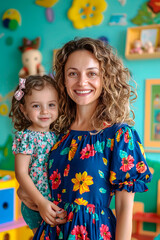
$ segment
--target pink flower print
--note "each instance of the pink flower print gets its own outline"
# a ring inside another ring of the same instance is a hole
[[[52,185],[52,189],[57,189],[61,183],[61,176],[59,172],[58,174],[58,168],[55,172],[54,170],[53,173],[50,177],[49,179],[51,180]]]
[[[100,228],[100,232],[102,239],[106,240],[110,240],[111,238],[112,237],[110,232],[109,231],[109,227],[106,225],[102,224]]]
[[[42,150],[45,146],[44,143],[43,145],[41,145]]]
[[[34,142],[38,141],[36,140],[38,139],[34,138]]]
[[[86,231],[86,227],[82,225],[81,226],[77,225],[78,226],[75,226],[71,233],[73,235],[75,235],[75,239],[78,240],[88,240],[90,239],[86,236],[88,236],[88,232]]]
[[[17,141],[20,142],[21,140],[22,139],[18,138]]]
[[[41,167],[38,167],[38,170],[41,171]]]
[[[35,171],[33,174],[33,177],[36,177],[37,175],[37,173]]]
[[[129,134],[128,130],[127,130],[124,135],[124,139],[125,143],[128,143],[131,138],[129,135]]]
[[[40,180],[39,179],[38,184],[41,184],[42,182],[42,180]]]
[[[50,240],[50,238],[51,237],[47,236],[46,235],[45,240]]]
[[[143,161],[139,162],[136,164],[136,169],[138,173],[144,173],[147,169],[147,167]]]
[[[47,175],[46,171],[45,173],[44,171],[43,176],[46,177]]]
[[[126,158],[122,158],[122,165],[120,169],[124,172],[126,172],[130,170],[130,169],[134,167],[133,161],[134,163],[134,158],[130,155]]]
[[[13,148],[17,148],[17,145],[15,144],[13,144]]]
[[[95,205],[93,204],[89,204],[88,203],[87,208],[89,211],[89,213],[93,213],[94,215],[95,211]]]
[[[89,156],[94,156],[96,152],[94,149],[93,143],[92,145],[87,144],[85,148],[81,150],[83,151],[80,152],[81,156],[80,158],[83,159],[91,157]]]
[[[48,150],[47,148],[46,153],[49,153],[49,149]]]
[[[44,160],[41,158],[39,158],[39,162],[42,162]]]
[[[33,165],[31,166],[36,167],[37,165],[37,163],[33,163]]]

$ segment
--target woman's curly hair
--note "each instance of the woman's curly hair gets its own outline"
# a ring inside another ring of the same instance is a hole
[[[130,109],[130,105],[137,97],[135,88],[129,84],[130,79],[134,82],[131,77],[128,69],[123,66],[122,60],[118,57],[116,52],[109,44],[104,42],[100,40],[88,38],[77,38],[74,40],[72,40],[65,44],[62,48],[57,51],[55,58],[55,63],[53,69],[55,73],[55,79],[61,91],[61,95],[59,101],[60,107],[59,130],[64,131],[68,129],[71,125],[75,119],[76,113],[76,104],[68,95],[65,86],[65,65],[70,54],[78,50],[86,50],[91,52],[95,57],[98,61],[100,65],[100,70],[102,75],[103,81],[103,87],[102,92],[99,98],[99,102],[93,115],[91,119],[91,124],[95,130],[99,130],[103,128],[105,124],[112,125],[118,123],[127,123],[130,125],[134,125],[134,112]]]
[[[24,93],[23,97],[19,100],[18,100],[13,96],[11,105],[11,109],[9,115],[10,119],[11,118],[14,125],[14,128],[19,131],[21,131],[31,126],[32,122],[24,116],[25,115],[21,112],[20,107],[21,103],[23,106],[25,103],[25,96],[27,95],[31,95],[33,89],[36,90],[41,91],[44,87],[49,85],[53,87],[57,92],[58,94],[58,99],[60,95],[60,92],[57,84],[55,80],[51,77],[46,75],[42,76],[36,76],[30,75],[30,76],[26,78],[25,84],[25,88],[23,90]],[[56,133],[58,129],[54,129],[54,127],[56,123],[56,120],[55,122],[51,124],[50,129],[55,131]],[[15,90],[15,92],[19,89],[19,85],[18,85]]]

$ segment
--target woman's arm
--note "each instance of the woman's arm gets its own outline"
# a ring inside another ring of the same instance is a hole
[[[134,193],[123,190],[124,191],[116,191],[115,196],[115,206],[117,222],[116,225],[116,240],[129,240],[131,239],[132,227],[132,217],[134,198]]]
[[[29,171],[30,155],[27,155],[21,154],[20,153],[15,155],[15,171],[16,177],[20,185],[26,194],[30,195],[29,196],[35,203],[38,207],[40,214],[45,221],[49,224],[54,224],[55,226],[56,220],[56,211],[60,211],[60,208],[50,201],[44,198],[43,196],[36,187],[33,182],[29,175]],[[66,215],[66,213],[64,212],[60,215],[62,216],[58,215],[58,217],[65,218]],[[65,223],[66,221],[64,218],[61,223]]]

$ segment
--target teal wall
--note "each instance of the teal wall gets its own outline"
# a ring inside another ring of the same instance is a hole
[[[138,85],[138,99],[135,104],[136,120],[136,126],[143,143],[144,129],[144,115],[145,93],[145,79],[160,78],[160,59],[152,59],[128,61],[124,55],[125,51],[126,37],[126,33],[127,27],[137,26],[130,21],[137,13],[140,7],[147,0],[126,0],[126,5],[122,6],[118,0],[106,0],[108,6],[104,14],[104,20],[100,25],[80,30],[74,28],[71,21],[67,17],[67,12],[72,4],[72,0],[60,0],[51,8],[54,12],[54,21],[51,23],[46,20],[45,13],[45,8],[35,4],[35,0],[8,0],[6,1],[0,1],[0,12],[1,20],[5,11],[10,8],[15,8],[20,12],[22,19],[22,24],[16,31],[11,31],[3,27],[2,20],[0,23],[0,61],[1,65],[0,78],[0,94],[3,96],[14,89],[18,82],[18,73],[22,66],[21,57],[21,53],[17,48],[22,45],[22,38],[26,37],[31,40],[39,36],[41,40],[40,50],[43,56],[43,61],[42,63],[47,72],[51,69],[53,54],[52,50],[61,47],[66,42],[77,36],[90,37],[97,38],[101,36],[105,36],[109,39],[109,43],[117,49],[118,53],[123,59],[125,64],[131,71]],[[4,148],[8,139],[8,137],[11,133],[11,120],[6,116],[0,115],[0,124],[1,128],[0,141],[0,155],[6,149]],[[108,25],[110,17],[114,13],[127,13],[127,26],[112,26]],[[155,161],[160,161],[160,153],[146,153],[148,159]],[[9,46],[6,44],[6,40],[9,36],[13,38],[13,44]],[[7,160],[10,161],[9,166],[13,165],[12,156]],[[2,167],[8,166],[8,162],[5,160]],[[0,167],[2,163],[2,160],[0,160]],[[7,145],[10,146],[10,140]],[[7,101],[4,103],[10,104]],[[2,33],[5,35],[2,37]],[[7,152],[5,152],[5,153],[7,157]]]

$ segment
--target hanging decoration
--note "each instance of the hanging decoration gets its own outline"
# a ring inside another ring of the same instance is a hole
[[[110,43],[109,42],[108,38],[104,36],[100,36],[98,39],[106,43]]]
[[[4,27],[9,29],[10,30],[16,30],[21,24],[21,16],[18,10],[14,9],[8,9],[4,14],[2,18],[3,22],[3,25]]]
[[[127,20],[126,19],[127,15],[123,13],[118,14],[114,13],[116,14],[112,14],[110,18],[109,25],[126,25],[127,24]]]
[[[160,1],[158,0],[151,0],[149,1],[144,3],[139,10],[137,15],[132,19],[131,18],[131,22],[137,25],[141,25],[145,24],[149,25],[150,24],[160,24]]]
[[[126,0],[118,0],[121,4],[122,5],[124,6],[126,4]]]
[[[95,25],[99,25],[103,20],[103,15],[102,13],[106,10],[107,6],[107,2],[106,4],[105,0],[98,0],[100,1],[94,0],[85,0],[81,1],[77,0],[73,0],[72,6],[71,7],[68,11],[68,18],[73,22],[73,26],[78,29],[82,29],[86,27],[90,27]]]
[[[158,0],[150,0],[147,4],[149,8],[150,6],[151,10],[155,13],[159,13],[160,11],[160,1]]]
[[[49,22],[53,22],[54,20],[54,13],[52,8],[54,4],[58,2],[58,0],[36,0],[36,1],[35,3],[40,6],[45,7],[46,9],[45,13],[47,21]]]

